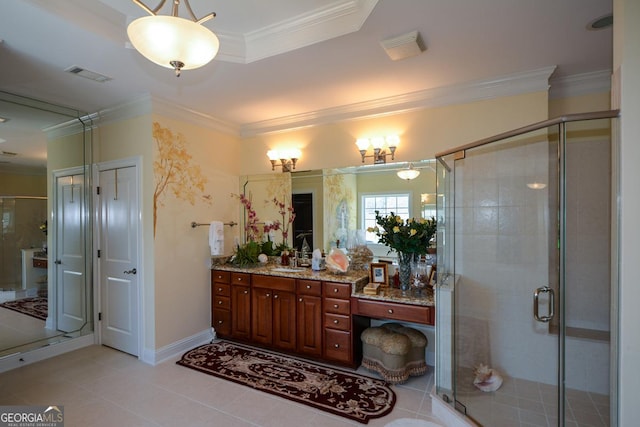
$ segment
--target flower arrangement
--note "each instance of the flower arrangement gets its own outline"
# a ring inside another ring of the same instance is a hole
[[[277,245],[276,249],[282,251],[288,249],[288,243],[287,243],[290,225],[292,224],[296,216],[292,205],[287,207],[285,203],[274,198],[271,202],[278,208],[279,213],[282,217],[282,221],[278,220],[274,221],[272,224],[265,226],[265,234],[272,230],[282,230],[282,243]]]
[[[409,218],[406,221],[392,212],[386,216],[380,216],[379,211],[375,211],[377,226],[368,228],[367,231],[375,233],[379,239],[379,243],[386,245],[400,254],[426,254],[429,246],[435,234],[437,226],[437,222],[435,218],[427,219],[422,218],[418,219]]]
[[[259,220],[255,211],[253,208],[251,200],[251,194],[248,198],[243,194],[233,194],[230,196],[238,198],[240,202],[244,207],[247,215],[247,219],[245,225],[245,234],[247,242],[255,242],[259,240],[261,236],[260,234],[260,230],[258,226],[258,222]]]

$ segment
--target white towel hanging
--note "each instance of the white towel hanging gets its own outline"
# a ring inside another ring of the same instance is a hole
[[[211,256],[219,255],[223,255],[224,249],[224,226],[222,221],[211,221],[209,229],[209,245],[211,249]]]

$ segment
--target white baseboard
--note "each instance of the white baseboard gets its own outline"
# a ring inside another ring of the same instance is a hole
[[[92,333],[81,337],[66,340],[41,347],[20,353],[11,354],[0,358],[0,373],[60,355],[72,351],[95,344],[95,335]]]
[[[187,351],[199,346],[210,342],[213,338],[211,327],[194,335],[155,350],[151,349],[144,349],[141,359],[145,364],[156,365],[165,361],[178,358]]]

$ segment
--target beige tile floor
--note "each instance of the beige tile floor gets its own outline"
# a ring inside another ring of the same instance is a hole
[[[327,427],[342,427],[362,424],[204,374],[175,364],[175,359],[155,366],[146,365],[133,357],[106,347],[91,346],[50,359],[0,374],[0,405],[64,405],[66,427],[115,426],[176,426],[193,427],[202,426]],[[378,427],[398,418],[415,418],[438,422],[432,415],[429,393],[433,384],[433,370],[424,376],[412,378],[404,385],[392,386],[397,396],[397,403],[390,415],[369,421],[368,426]],[[361,368],[360,373],[369,374]]]

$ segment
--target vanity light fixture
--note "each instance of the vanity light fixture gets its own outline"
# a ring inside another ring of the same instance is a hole
[[[182,69],[186,70],[198,68],[210,62],[216,55],[219,49],[219,39],[215,34],[201,24],[215,17],[213,12],[199,19],[195,17],[188,0],[184,0],[185,6],[192,20],[179,17],[178,12],[180,0],[172,0],[171,15],[157,15],[158,11],[164,6],[166,0],[162,0],[159,5],[152,9],[147,6],[140,0],[131,0],[151,15],[134,20],[127,28],[127,33],[132,44],[138,52],[151,61],[161,66],[174,69],[178,78]]]
[[[373,157],[374,161],[374,164],[379,164],[386,163],[388,154],[393,161],[399,141],[399,137],[396,135],[390,135],[385,138],[384,137],[362,138],[358,139],[356,142],[362,158],[362,163],[364,163],[366,157]],[[366,154],[371,148],[372,154]]]
[[[410,163],[408,168],[397,171],[397,176],[402,179],[409,181],[414,179],[418,177],[420,175],[420,171],[419,170],[414,168],[412,164]]]
[[[296,149],[290,149],[286,150],[271,150],[266,153],[269,158],[272,166],[273,171],[277,165],[282,167],[282,172],[290,172],[295,169],[296,164],[299,159],[301,155],[300,150]],[[279,159],[280,163],[276,163]]]

